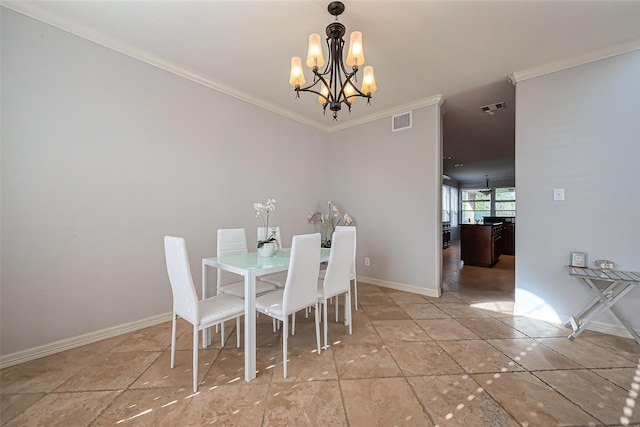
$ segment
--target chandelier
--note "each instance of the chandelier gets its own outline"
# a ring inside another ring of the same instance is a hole
[[[489,180],[488,175],[485,175],[486,179],[486,185],[484,189],[477,190],[481,193],[486,196],[486,195],[490,195],[492,191],[491,187],[489,187]]]
[[[300,57],[292,57],[291,62],[291,71],[289,83],[295,87],[296,98],[300,98],[300,92],[311,92],[318,95],[318,102],[322,105],[324,114],[328,106],[333,113],[333,119],[336,120],[343,103],[347,106],[350,113],[353,102],[359,97],[367,98],[367,105],[370,105],[371,94],[377,90],[372,66],[364,67],[361,89],[356,88],[358,68],[365,63],[362,42],[362,33],[358,31],[351,32],[349,47],[345,65],[343,61],[343,54],[345,26],[338,21],[338,16],[345,10],[344,3],[335,0],[328,5],[328,12],[335,17],[335,21],[326,27],[326,43],[330,58],[321,72],[321,68],[325,65],[319,34],[310,34],[309,39],[309,45],[306,63],[313,71],[313,81],[309,86],[304,86],[306,82],[303,71]]]

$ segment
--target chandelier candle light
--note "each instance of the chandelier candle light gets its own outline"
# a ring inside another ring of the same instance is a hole
[[[348,72],[343,59],[345,26],[338,21],[338,16],[345,10],[344,3],[337,1],[329,3],[328,12],[335,17],[335,21],[326,27],[326,42],[329,54],[329,59],[323,71],[319,69],[325,65],[319,34],[310,34],[309,39],[309,45],[306,63],[312,70],[314,75],[313,83],[305,87],[306,80],[304,76],[300,57],[292,57],[291,62],[291,71],[289,83],[295,87],[297,99],[300,91],[311,92],[318,95],[318,101],[323,107],[325,114],[327,106],[333,113],[333,119],[337,121],[337,115],[343,103],[351,110],[351,105],[359,97],[367,97],[367,105],[370,105],[371,94],[376,91],[377,87],[372,66],[365,66],[361,89],[356,88],[358,69],[365,64],[362,41],[362,33],[358,31],[351,32],[346,65],[352,68]]]

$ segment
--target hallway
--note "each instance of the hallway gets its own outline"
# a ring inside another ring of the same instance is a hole
[[[496,292],[500,293],[505,297],[509,297],[513,300],[515,288],[515,256],[505,255],[501,255],[498,261],[493,268],[478,267],[472,266],[463,266],[460,259],[460,240],[454,240],[449,247],[443,250],[443,290],[446,292],[456,292],[475,293],[476,291],[483,294],[487,293],[491,295]]]

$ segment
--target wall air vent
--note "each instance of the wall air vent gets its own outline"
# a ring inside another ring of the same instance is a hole
[[[412,127],[412,111],[392,116],[392,130],[393,132],[402,130],[407,129]]]
[[[501,102],[499,103],[486,105],[481,107],[481,111],[490,115],[493,115],[496,110],[504,109],[506,108],[506,104],[505,102]]]

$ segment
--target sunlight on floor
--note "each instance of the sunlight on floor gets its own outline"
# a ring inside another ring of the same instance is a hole
[[[629,392],[629,396],[626,400],[626,405],[623,410],[624,415],[620,418],[621,424],[625,426],[630,425],[630,419],[633,413],[634,408],[640,392],[640,359],[632,381]]]
[[[488,302],[482,302],[478,303],[470,304],[471,307],[493,312],[513,314],[514,302],[512,301],[490,301]]]
[[[546,321],[555,324],[561,324],[563,323],[555,309],[547,303],[544,299],[537,295],[524,289],[517,288],[515,294],[514,315],[524,316]]]

